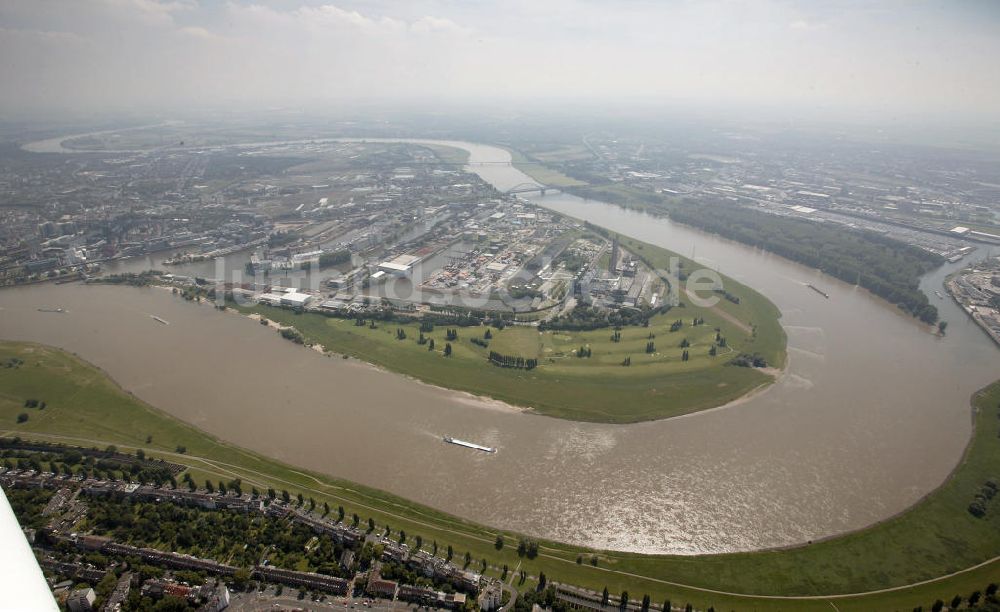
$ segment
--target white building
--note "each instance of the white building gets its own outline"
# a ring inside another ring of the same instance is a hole
[[[305,307],[312,298],[312,295],[296,292],[288,292],[283,295],[280,300],[281,305],[299,308]]]
[[[416,256],[403,254],[391,260],[380,263],[378,267],[380,271],[397,276],[402,276],[407,277],[412,276],[413,268],[421,259]]]

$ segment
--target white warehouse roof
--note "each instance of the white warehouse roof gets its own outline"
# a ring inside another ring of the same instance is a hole
[[[298,293],[286,293],[281,299],[282,303],[294,305],[304,305],[312,299],[312,296],[308,294]]]

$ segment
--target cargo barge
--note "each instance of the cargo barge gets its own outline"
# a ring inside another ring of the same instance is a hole
[[[473,443],[453,438],[449,436],[445,436],[443,440],[448,443],[464,447],[489,453],[495,453],[496,449],[492,447],[488,447]]]
[[[829,299],[829,295],[825,292],[815,286],[811,284],[806,285],[814,291],[818,293],[824,297],[824,298]]]

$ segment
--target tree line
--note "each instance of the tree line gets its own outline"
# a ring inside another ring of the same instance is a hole
[[[945,263],[943,257],[874,232],[816,223],[802,219],[772,215],[721,201],[708,203],[688,199],[683,206],[669,207],[669,214],[672,219],[779,255],[821,271],[849,283],[857,284],[927,323],[935,323],[939,314],[919,287],[919,277]]]
[[[500,367],[522,369],[532,370],[539,364],[537,358],[526,358],[518,356],[505,355],[495,351],[490,351],[489,356],[489,362]]]

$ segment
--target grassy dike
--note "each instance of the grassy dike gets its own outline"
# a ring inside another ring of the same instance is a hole
[[[712,606],[719,610],[829,610],[832,601],[839,610],[908,609],[984,589],[990,581],[1000,581],[1000,564],[994,563],[920,586],[849,598],[835,595],[871,591],[930,580],[980,564],[1000,553],[1000,499],[990,503],[986,517],[977,520],[965,510],[983,483],[1000,472],[1000,381],[972,396],[976,430],[963,462],[946,484],[905,514],[859,532],[812,545],[779,551],[685,557],[599,552],[543,541],[539,557],[530,561],[516,556],[517,534],[505,533],[506,545],[501,552],[493,547],[498,532],[369,488],[289,466],[220,441],[145,404],[120,389],[99,370],[63,351],[29,343],[0,342],[0,365],[15,357],[24,361],[19,367],[0,368],[0,431],[3,435],[100,447],[115,443],[121,450],[146,449],[147,454],[190,465],[196,479],[241,477],[248,487],[284,489],[346,508],[347,516],[355,513],[413,536],[455,547],[457,557],[469,550],[475,559],[487,558],[493,567],[520,565],[533,576],[543,571],[549,579],[614,592],[628,590],[634,599],[648,592],[656,603],[668,598],[677,606],[689,602],[702,609]],[[45,410],[23,408],[27,397],[47,401]],[[592,553],[599,556],[598,568],[586,563]],[[29,421],[17,425],[16,415],[28,412]],[[175,453],[178,444],[186,447],[186,454]],[[582,565],[575,563],[579,553],[586,559]]]

